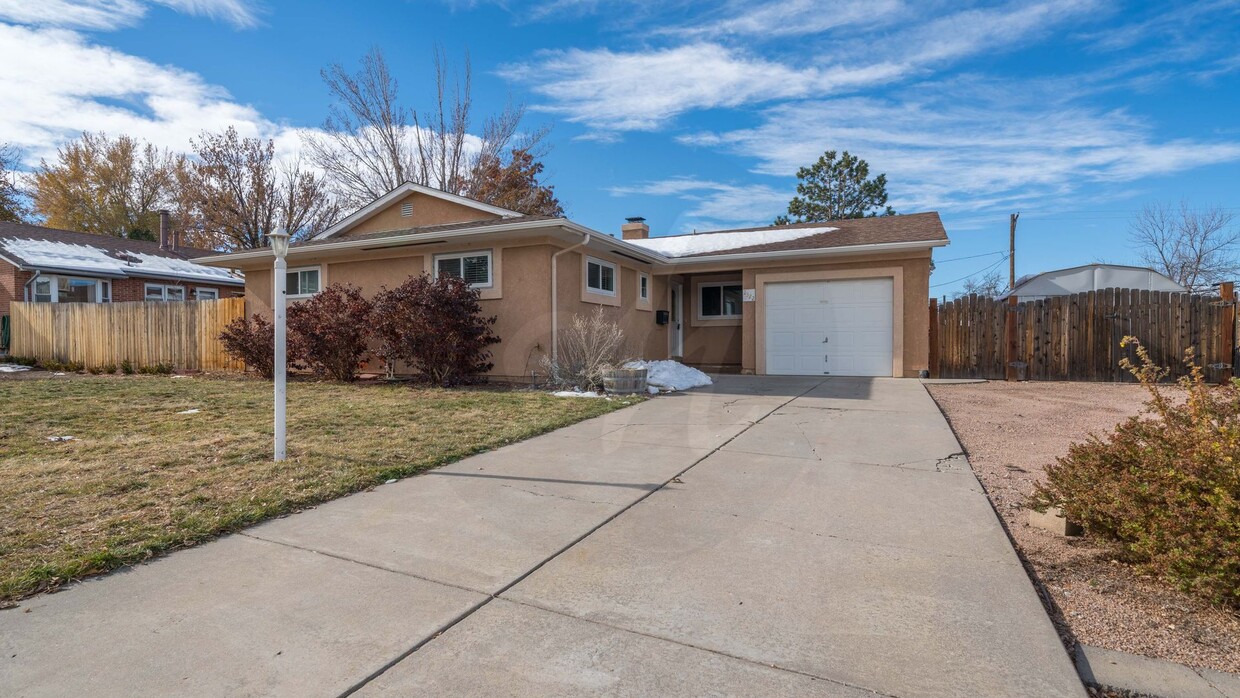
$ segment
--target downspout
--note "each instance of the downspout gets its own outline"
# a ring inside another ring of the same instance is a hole
[[[554,365],[558,358],[558,287],[557,258],[561,255],[587,245],[591,239],[591,233],[585,233],[582,242],[554,253],[551,258],[551,359]]]
[[[24,300],[28,303],[32,298],[30,290],[31,286],[41,275],[41,271],[35,270],[32,276],[24,285]]]

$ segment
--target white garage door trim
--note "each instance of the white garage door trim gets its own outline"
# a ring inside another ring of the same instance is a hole
[[[769,284],[791,282],[886,278],[891,280],[892,297],[891,326],[891,373],[884,375],[904,376],[903,345],[904,318],[903,295],[903,267],[882,267],[863,269],[823,271],[789,272],[775,272],[755,275],[755,366],[757,374],[767,374],[766,288]]]

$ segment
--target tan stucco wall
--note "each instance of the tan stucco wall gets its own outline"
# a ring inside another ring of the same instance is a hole
[[[495,214],[419,193],[413,193],[395,202],[338,235],[342,237],[370,233],[461,222],[496,219],[500,217]],[[412,215],[408,217],[401,216],[401,206],[407,202],[414,204]]]
[[[638,265],[625,258],[592,250],[586,253],[591,257],[614,263],[619,267],[618,291],[615,297],[598,297],[585,291],[584,276],[584,258],[580,252],[571,250],[559,256],[557,264],[558,320],[561,330],[569,325],[575,315],[588,316],[603,307],[605,317],[621,326],[628,340],[624,351],[630,358],[667,359],[668,341],[667,327],[656,325],[654,311],[667,308],[668,285],[665,277],[650,275],[651,300],[647,305],[638,302]],[[641,266],[641,271],[648,271],[649,267]]]

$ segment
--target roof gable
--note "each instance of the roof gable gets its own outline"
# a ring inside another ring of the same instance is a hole
[[[505,219],[520,217],[521,213],[411,182],[407,182],[356,211],[313,238],[318,240],[349,235],[353,231],[366,234],[384,231],[501,218]],[[423,198],[441,204],[430,219],[421,215],[416,201]],[[401,217],[399,207],[404,204],[412,204],[414,208],[412,215]],[[377,221],[377,225],[365,226],[368,221]],[[404,222],[396,222],[405,217]]]

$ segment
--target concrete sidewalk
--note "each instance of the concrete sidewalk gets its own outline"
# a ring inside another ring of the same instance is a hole
[[[919,382],[899,380],[723,377],[709,390],[665,397],[253,529],[0,612],[0,691],[8,695],[121,694],[337,695],[353,691],[394,694],[612,695],[1084,695],[1073,668],[949,428]]]

